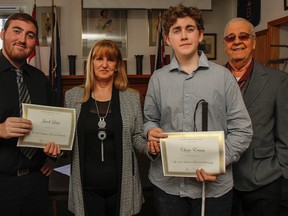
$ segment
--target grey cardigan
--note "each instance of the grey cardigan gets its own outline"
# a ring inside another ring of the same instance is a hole
[[[141,135],[143,124],[143,120],[139,93],[134,90],[129,89],[119,93],[120,109],[123,125],[122,137],[123,147],[121,192],[120,209],[120,215],[124,216],[128,216],[136,214],[140,212],[141,206],[144,201],[141,184],[136,155],[134,149],[141,153],[145,153],[149,157],[147,146],[147,142]],[[80,172],[80,166],[79,151],[77,130],[76,129],[74,144],[73,143],[72,160],[71,173],[69,186],[68,209],[73,212],[77,216],[85,216],[84,205]],[[65,107],[71,108],[75,108],[77,123],[78,120],[82,104],[78,102],[82,99],[85,90],[81,87],[75,87],[65,93]],[[134,164],[134,176],[133,173],[133,162]]]

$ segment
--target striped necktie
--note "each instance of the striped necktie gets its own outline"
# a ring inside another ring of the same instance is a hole
[[[20,69],[15,69],[16,73],[18,87],[19,99],[19,105],[20,117],[22,117],[22,103],[31,103],[31,101],[29,93],[27,88],[23,80],[23,71]],[[21,147],[21,151],[24,155],[30,159],[31,159],[37,150],[36,148],[25,147]]]

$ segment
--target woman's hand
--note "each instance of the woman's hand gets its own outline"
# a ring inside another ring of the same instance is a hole
[[[156,155],[160,153],[160,138],[167,138],[168,136],[168,135],[163,133],[165,132],[160,128],[150,128],[148,132],[148,152],[153,155]]]
[[[148,141],[148,152],[152,155],[156,155],[160,153],[160,144],[156,141]]]
[[[167,138],[168,136],[168,135],[163,133],[165,132],[160,128],[153,128],[149,129],[148,133],[148,137],[147,135],[149,141],[157,141],[158,143],[160,142],[160,138]]]
[[[57,158],[59,158],[63,153],[60,148],[59,145],[58,145],[53,142],[50,142],[46,144],[43,150],[46,155],[50,157]]]
[[[205,172],[204,169],[197,169],[196,172],[196,176],[197,174],[196,180],[199,182],[212,182],[216,181],[217,177],[216,175],[211,175]]]

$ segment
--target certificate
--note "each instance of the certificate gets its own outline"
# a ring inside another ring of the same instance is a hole
[[[186,133],[182,132],[174,133],[168,133],[168,138],[160,139],[161,154],[162,160],[163,170],[164,176],[194,177],[196,177],[196,170],[200,168],[204,169],[206,173],[213,174],[218,174],[225,173],[225,148],[224,131],[213,131],[211,132],[190,132]]]
[[[70,150],[72,149],[75,132],[75,122],[76,118],[75,109],[71,109],[58,107],[44,106],[22,103],[23,114],[23,118],[28,119],[32,121],[32,129],[29,135],[19,138],[18,141],[17,146],[33,147],[38,148],[43,148],[49,141],[53,141],[60,146],[61,150]]]

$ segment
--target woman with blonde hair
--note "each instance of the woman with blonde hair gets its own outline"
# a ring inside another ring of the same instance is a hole
[[[148,154],[146,140],[142,138],[141,133],[143,125],[140,97],[138,92],[128,88],[128,81],[122,56],[118,46],[112,40],[101,40],[93,46],[89,54],[87,63],[86,80],[85,85],[81,87],[75,87],[67,92],[65,96],[65,107],[76,108],[77,127],[72,156],[72,166],[69,191],[69,210],[78,216],[113,215],[133,215],[139,213],[143,200],[142,191],[136,155],[135,151]]]

